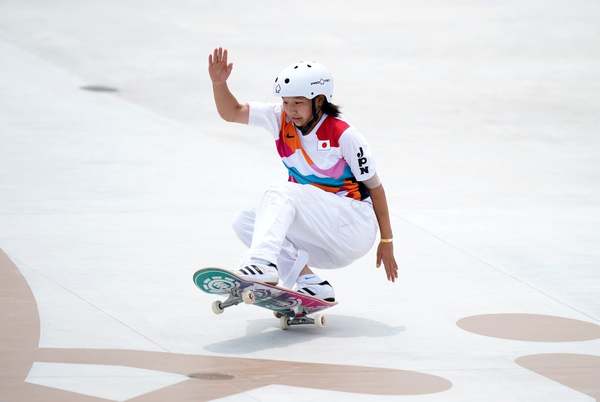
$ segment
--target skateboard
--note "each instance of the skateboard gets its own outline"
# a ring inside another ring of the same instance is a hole
[[[337,304],[336,302],[329,302],[285,288],[264,283],[246,280],[225,269],[208,267],[201,269],[194,273],[193,277],[194,285],[206,293],[229,296],[226,300],[217,300],[212,303],[212,311],[216,314],[222,314],[226,308],[242,303],[251,304],[273,311],[275,317],[280,320],[280,329],[287,330],[289,326],[311,324],[320,327],[325,327],[325,314],[320,313],[311,318],[307,316],[331,307]]]

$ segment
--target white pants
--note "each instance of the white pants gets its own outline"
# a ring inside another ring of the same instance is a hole
[[[369,251],[374,243],[378,227],[376,218],[371,204],[332,194],[311,185],[304,185],[288,182],[270,188],[266,191],[257,209],[242,212],[234,222],[233,227],[238,236],[249,248],[246,260],[260,259],[276,263],[283,286],[290,287],[294,284],[304,266],[308,264],[318,268],[338,268],[346,266]]]

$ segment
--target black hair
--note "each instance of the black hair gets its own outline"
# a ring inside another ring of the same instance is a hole
[[[302,127],[297,127],[305,136],[312,130],[319,120],[319,114],[317,110],[316,101],[317,97],[311,99],[312,111],[312,119]],[[323,114],[327,114],[328,116],[337,117],[341,114],[340,110],[340,106],[334,104],[329,102],[323,94],[324,99],[325,98],[320,110]]]
[[[325,113],[333,117],[338,117],[341,113],[340,109],[341,107],[332,103],[330,103],[326,98],[321,109],[323,113]]]

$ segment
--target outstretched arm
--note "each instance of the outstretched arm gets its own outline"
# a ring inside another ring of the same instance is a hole
[[[390,220],[388,207],[384,189],[382,185],[380,185],[374,188],[370,188],[369,190],[373,204],[374,211],[378,221],[381,239],[387,239],[391,240],[393,236]],[[381,262],[383,262],[388,280],[394,282],[398,277],[398,267],[393,254],[393,244],[391,241],[387,242],[382,241],[378,244],[376,265],[379,269]]]
[[[244,124],[248,124],[249,118],[249,106],[246,104],[240,104],[230,91],[226,82],[231,73],[233,67],[233,63],[228,63],[228,53],[227,49],[217,48],[208,56],[208,70],[212,82],[214,98],[218,113],[225,120],[229,122],[235,122]]]

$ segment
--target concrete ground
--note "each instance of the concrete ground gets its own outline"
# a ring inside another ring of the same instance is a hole
[[[593,1],[382,1],[280,2],[39,1],[4,0],[0,5],[0,345],[0,401],[282,401],[509,401],[572,402],[600,400],[600,112],[600,4]],[[334,284],[339,305],[330,310],[327,328],[300,327],[281,332],[269,311],[242,305],[215,317],[209,309],[213,298],[196,290],[191,280],[194,270],[206,266],[234,267],[245,250],[230,228],[237,211],[255,205],[267,185],[287,179],[268,133],[223,122],[216,115],[206,65],[208,53],[216,46],[228,46],[234,69],[229,84],[240,101],[273,100],[271,80],[282,67],[301,58],[320,60],[335,73],[335,101],[372,144],[390,205],[401,279],[393,285],[375,265],[374,251],[345,269],[319,272]]]

